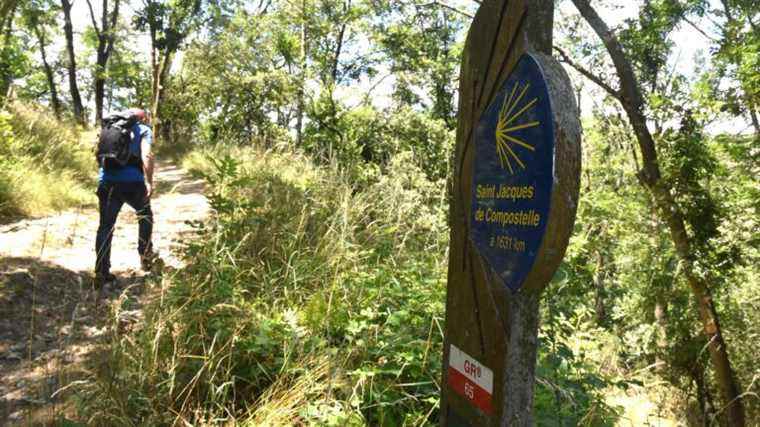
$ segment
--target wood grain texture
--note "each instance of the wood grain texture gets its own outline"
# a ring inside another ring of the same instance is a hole
[[[533,46],[545,48],[547,41],[545,34],[531,36],[531,31],[526,31],[527,23],[547,19],[532,17],[524,0],[485,0],[475,16],[465,44],[460,74],[459,113],[453,175],[450,184],[450,245],[441,409],[441,425],[449,425],[449,414],[453,411],[459,419],[465,419],[473,426],[532,425],[533,390],[540,292],[550,279],[563,257],[574,221],[578,195],[580,166],[580,128],[577,109],[568,78],[561,66],[551,56],[538,54]],[[546,233],[533,269],[520,292],[513,293],[493,277],[469,239],[469,220],[471,213],[474,151],[473,128],[521,57],[526,52],[532,53],[545,73],[551,99],[556,138],[554,184]],[[448,351],[452,343],[494,371],[494,416],[487,416],[447,387]]]

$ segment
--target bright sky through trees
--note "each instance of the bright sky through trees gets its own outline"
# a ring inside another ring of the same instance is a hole
[[[676,72],[692,78],[695,71],[695,59],[700,58],[709,63],[710,42],[705,36],[690,25],[683,24],[670,36],[676,47],[670,59],[670,68]],[[390,96],[397,78],[386,69],[372,80],[363,75],[357,85],[350,87],[339,87],[335,95],[351,104],[358,104],[367,92],[372,88],[372,103],[381,108],[391,104]],[[618,1],[616,2],[600,2],[599,11],[602,16],[613,28],[626,20],[634,17],[638,12],[639,2]],[[74,2],[72,15],[77,46],[81,46],[81,35],[92,25],[86,0],[79,0]],[[571,70],[575,85],[583,85],[584,94],[581,98],[581,109],[585,116],[597,105],[604,94],[591,83],[583,80]],[[748,131],[752,128],[748,122],[739,118],[710,124],[710,132],[720,132],[729,130],[743,132]],[[128,43],[148,61],[150,41],[148,35],[130,27],[132,38]],[[447,4],[465,13],[474,14],[478,6],[473,0],[449,0]],[[560,0],[557,20],[579,15],[571,2],[566,0]],[[140,0],[128,0],[123,8],[122,22],[130,23],[135,10],[141,6]],[[693,22],[709,35],[714,32],[713,25],[707,19]],[[59,39],[52,47],[52,52],[57,55],[64,47],[63,40]],[[94,0],[92,4],[96,17],[100,14],[100,3]],[[175,72],[181,64],[181,51],[172,68]],[[362,48],[370,46],[370,41],[365,39],[359,44]],[[466,32],[462,31],[459,35],[460,41],[466,37]],[[717,0],[711,0],[711,7],[718,7]],[[554,37],[564,37],[560,31]],[[421,97],[426,95],[420,91]],[[459,77],[455,74],[453,80]]]

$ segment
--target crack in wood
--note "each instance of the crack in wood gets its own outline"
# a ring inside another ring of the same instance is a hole
[[[466,258],[470,261],[470,269],[469,269],[475,307],[476,321],[479,333],[480,349],[480,356],[482,361],[485,357],[485,342],[484,338],[480,306],[477,290],[477,282],[475,277],[474,268],[475,267],[472,258],[472,251],[468,251]],[[465,246],[468,246],[467,242]]]
[[[488,292],[494,310],[497,314],[497,318],[498,318],[504,332],[508,336],[510,332],[506,320],[502,316],[502,312],[499,308],[499,306],[497,303],[497,296],[493,294],[495,292],[492,285],[494,283],[501,283],[501,279],[495,276],[493,270],[487,267],[482,259],[480,265],[483,270],[486,277]]]
[[[497,78],[492,86],[487,99],[490,101],[499,87],[498,76],[502,75],[505,71],[506,66],[515,47],[518,34],[520,34],[523,28],[524,23],[526,19],[527,13],[527,9],[523,9],[523,11],[518,21],[517,29],[510,40],[508,45],[507,52],[502,61],[500,65],[499,70],[497,74]],[[487,109],[488,103],[483,108],[483,110]]]
[[[499,38],[504,20],[504,16],[510,2],[505,0],[502,5],[497,28],[491,43],[488,59],[483,77],[483,81],[487,83],[494,54]],[[480,89],[477,100],[477,106],[481,109],[485,109],[481,102],[485,87],[484,84]],[[511,38],[514,39],[518,33],[516,31]],[[471,127],[471,129],[475,127]]]

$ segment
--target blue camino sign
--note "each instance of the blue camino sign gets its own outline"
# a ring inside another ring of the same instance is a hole
[[[472,190],[472,207],[470,219],[470,238],[485,262],[507,287],[514,291],[520,289],[534,264],[546,230],[554,178],[554,132],[549,94],[543,73],[538,63],[531,55],[526,53],[520,59],[514,69],[480,119],[475,130],[475,149]]]

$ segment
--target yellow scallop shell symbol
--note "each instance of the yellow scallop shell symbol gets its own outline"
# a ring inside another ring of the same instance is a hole
[[[517,110],[517,106],[522,101],[530,86],[530,83],[526,83],[521,91],[519,81],[513,88],[509,96],[505,98],[499,113],[499,116],[495,132],[495,144],[502,168],[514,175],[514,170],[510,158],[516,162],[523,170],[526,166],[515,151],[518,146],[531,151],[535,151],[535,147],[510,134],[516,131],[541,125],[539,121],[534,121],[521,124],[513,124],[519,117],[535,106],[538,98],[535,98]],[[519,96],[514,96],[520,91]]]

